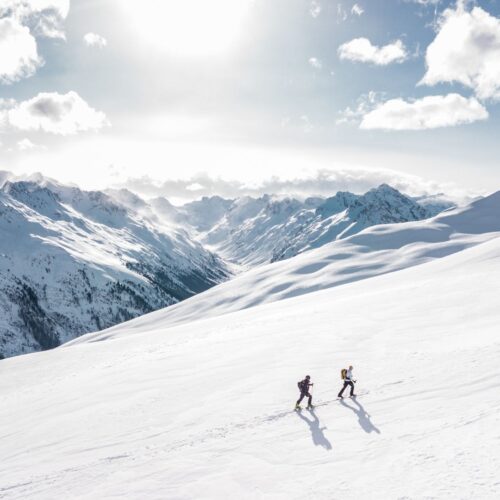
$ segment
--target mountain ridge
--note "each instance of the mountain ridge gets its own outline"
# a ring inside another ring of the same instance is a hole
[[[129,332],[150,322],[161,321],[165,327],[171,327],[244,310],[325,289],[341,286],[410,268],[454,254],[500,237],[500,191],[485,198],[476,201],[467,206],[444,212],[430,219],[405,223],[381,225],[370,227],[352,236],[303,253],[291,259],[257,267],[188,300],[129,322]],[[92,339],[108,338],[121,329],[119,325],[103,333],[94,333]]]
[[[145,200],[129,190],[87,191],[34,174],[23,179],[0,172],[0,301],[0,356],[9,356],[54,347],[79,335],[106,328],[186,299],[224,281],[246,269],[285,259],[348,236],[376,223],[426,218],[431,212],[387,185],[380,186],[363,195],[341,192],[327,199],[310,197],[304,200],[266,195],[258,198],[246,197],[232,200],[220,197],[204,198],[177,208],[164,198]]]
[[[222,260],[193,240],[187,232],[130,210],[102,192],[86,192],[77,188],[49,187],[30,181],[6,181],[0,190],[0,307],[2,315],[0,323],[0,353],[3,357],[54,347],[90,330],[101,329],[182,300],[228,278],[231,272]]]
[[[386,223],[404,222],[429,218],[443,210],[450,208],[452,204],[448,202],[438,203],[435,199],[431,209],[423,206],[385,183],[361,195],[341,191],[329,198],[308,198],[302,201],[292,197],[275,197],[271,195],[264,195],[259,198],[245,197],[235,200],[224,200],[218,197],[214,198],[205,197],[192,204],[186,204],[182,209],[188,222],[191,215],[191,207],[195,206],[197,211],[211,211],[213,203],[219,209],[221,202],[225,203],[226,211],[217,210],[219,220],[214,220],[211,227],[204,227],[198,239],[227,260],[242,265],[246,268],[286,259],[313,248],[317,248],[325,244],[354,234],[369,226]]]

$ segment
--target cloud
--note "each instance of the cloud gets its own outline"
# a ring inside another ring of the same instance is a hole
[[[32,76],[43,63],[43,59],[38,54],[36,36],[55,38],[65,38],[62,25],[69,12],[69,0],[0,0],[0,83],[11,83]]]
[[[366,38],[357,38],[341,45],[338,49],[338,54],[341,60],[348,60],[358,62],[372,63],[378,65],[387,65],[393,63],[401,63],[409,57],[405,46],[401,40],[397,40],[394,42],[381,47],[375,46]]]
[[[314,125],[312,123],[310,119],[307,115],[302,115],[300,118],[301,123],[303,132],[307,134],[311,133],[314,129]]]
[[[36,130],[66,136],[89,130],[98,130],[108,124],[106,117],[102,112],[97,111],[91,107],[73,90],[66,94],[52,93],[41,93],[29,100],[18,103],[16,102],[2,103],[5,109],[0,112],[3,117],[4,124],[15,129],[27,131]]]
[[[339,2],[337,5],[337,15],[336,20],[337,24],[343,23],[351,16],[355,16],[360,17],[364,12],[364,8],[360,4],[356,3],[350,9],[345,7],[343,3]]]
[[[36,144],[28,139],[26,136],[24,139],[22,139],[16,143],[16,149],[19,151],[28,151],[39,150],[37,151],[45,150],[48,148],[42,144]]]
[[[63,27],[64,21],[68,15],[70,7],[70,0],[1,0],[0,9],[0,17],[8,16],[18,21],[20,24],[27,25],[35,36],[41,36],[51,38],[65,38]]]
[[[458,82],[472,89],[480,99],[493,99],[500,100],[500,20],[479,7],[475,7],[468,11],[463,1],[458,1],[455,9],[446,9],[439,20],[439,27],[436,37],[428,47],[426,53],[427,71],[419,84],[432,85],[440,83],[447,83]]]
[[[107,40],[103,37],[102,36],[95,33],[90,32],[90,33],[85,34],[83,38],[85,43],[88,47],[94,47],[103,48],[108,45],[107,44]]]
[[[418,4],[427,6],[428,5],[437,5],[442,0],[406,0],[406,2],[416,3]]]
[[[20,151],[24,151],[36,148],[36,145],[31,141],[27,138],[26,138],[17,142],[17,147]]]
[[[364,11],[363,7],[356,3],[352,6],[351,13],[353,15],[361,16],[364,12]]]
[[[377,105],[374,109],[364,114],[360,125],[360,129],[411,130],[425,130],[471,123],[488,118],[488,112],[475,97],[466,98],[455,93],[444,96],[439,95],[426,97],[411,101],[406,101],[400,98],[392,99]]]
[[[38,56],[36,40],[31,34],[28,28],[20,24],[13,18],[8,17],[0,19],[0,83],[8,84],[33,75],[38,67],[43,64],[43,60]]]
[[[185,189],[192,192],[197,191],[204,190],[204,186],[197,182],[191,184],[186,186]]]
[[[236,180],[232,180],[211,176],[206,173],[201,173],[185,179],[169,180],[161,182],[146,176],[138,178],[130,178],[114,187],[120,188],[124,187],[146,197],[155,197],[162,196],[182,202],[200,198],[204,196],[220,196],[231,199],[243,196],[252,196],[257,197],[266,194],[272,194],[280,196],[293,196],[301,198],[312,196],[330,197],[339,191],[350,191],[356,193],[363,193],[374,187],[386,183],[411,196],[428,195],[445,192],[452,194],[456,188],[451,186],[444,186],[433,181],[425,180],[419,177],[388,169],[350,168],[341,168],[337,169],[320,169],[307,175],[286,179],[271,177],[263,180],[258,184],[249,184]],[[197,190],[192,190],[195,185]]]
[[[314,0],[310,2],[310,8],[309,10],[310,14],[313,18],[317,18],[320,14],[322,10],[321,4],[318,1]]]
[[[337,23],[340,23],[346,21],[348,17],[348,13],[344,7],[343,7],[342,3],[338,3],[337,6]]]
[[[375,108],[381,101],[386,94],[379,92],[371,91],[366,94],[361,95],[357,100],[357,104],[356,108],[347,107],[347,108],[339,113],[340,116],[335,123],[339,124],[358,124],[361,118]]]
[[[322,69],[323,66],[322,61],[315,57],[311,57],[308,61],[311,66],[316,69]]]
[[[7,15],[28,16],[37,13],[44,13],[52,12],[65,19],[68,15],[70,7],[70,0],[2,0],[0,7],[0,15]]]

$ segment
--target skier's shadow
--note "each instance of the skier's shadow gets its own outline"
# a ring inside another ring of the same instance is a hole
[[[340,402],[344,407],[348,408],[354,412],[358,418],[359,424],[363,430],[367,433],[375,432],[380,435],[381,431],[371,422],[371,418],[370,416],[356,398],[351,398],[351,401],[358,407],[354,407],[347,404],[344,399],[341,399]]]
[[[309,411],[313,418],[312,420],[303,415],[300,411],[297,412],[298,416],[305,422],[307,423],[310,429],[313,442],[315,446],[321,446],[327,450],[331,450],[332,446],[330,442],[326,437],[323,432],[327,427],[320,427],[320,422],[313,409],[309,410]]]

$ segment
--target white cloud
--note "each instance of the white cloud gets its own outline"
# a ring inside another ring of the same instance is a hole
[[[364,114],[360,125],[361,129],[410,130],[422,130],[453,126],[470,123],[488,118],[488,112],[475,97],[466,98],[455,93],[444,96],[429,96],[411,101],[406,101],[400,98],[392,99],[377,105],[374,109]]]
[[[68,15],[70,7],[70,0],[1,0],[0,5],[0,17],[9,16],[15,19],[20,23],[29,26],[32,32],[37,36],[43,36],[51,38],[65,38],[63,27],[63,23]]]
[[[191,192],[200,191],[204,189],[204,186],[198,182],[195,182],[186,186],[185,187],[186,190]]]
[[[408,2],[416,3],[422,5],[437,5],[442,0],[405,0]]]
[[[338,3],[337,6],[337,23],[340,23],[346,21],[348,17],[348,13],[343,6],[342,3]]]
[[[107,40],[105,38],[98,34],[90,32],[90,33],[85,34],[83,38],[86,45],[90,47],[94,47],[103,48],[108,45],[107,44]]]
[[[315,57],[311,57],[308,62],[313,68],[318,69],[322,69],[323,66],[322,61]]]
[[[313,18],[317,18],[320,14],[322,10],[321,4],[318,1],[314,0],[312,0],[310,5],[310,9],[309,11],[311,15]]]
[[[91,107],[73,90],[66,94],[52,93],[41,93],[29,100],[18,103],[9,103],[2,113],[4,123],[15,129],[28,131],[35,130],[66,136],[89,130],[98,130],[108,124],[106,117],[102,112],[97,111]]]
[[[307,115],[302,115],[300,118],[301,123],[303,132],[307,134],[311,133],[313,131],[314,127],[310,119]]]
[[[34,149],[38,148],[37,147],[37,145],[27,138],[21,139],[23,140],[18,141],[16,145],[18,150],[22,151],[26,151]]]
[[[351,13],[353,15],[361,16],[364,12],[364,11],[363,7],[356,3],[352,6]]]
[[[385,94],[379,92],[371,91],[366,94],[361,95],[357,100],[357,104],[356,108],[347,107],[347,108],[339,113],[340,116],[335,123],[339,124],[358,124],[360,119],[374,109],[381,101]]]
[[[339,59],[359,62],[372,63],[378,65],[387,65],[393,63],[400,63],[404,61],[409,57],[405,46],[401,40],[397,40],[394,42],[381,47],[375,46],[366,38],[357,38],[341,45],[338,50]]]
[[[500,19],[494,17],[479,7],[475,7],[469,11],[463,1],[459,1],[455,9],[449,9],[445,10],[440,20],[438,33],[433,41],[427,48],[426,54],[427,72],[419,84],[433,85],[444,82],[458,82],[474,90],[479,99],[500,99]]]
[[[360,4],[356,3],[350,9],[345,7],[343,3],[339,2],[337,5],[337,18],[336,20],[337,24],[344,22],[351,16],[355,16],[360,17],[364,12],[364,8]]]
[[[10,83],[32,76],[36,70],[43,62],[38,54],[36,40],[30,33],[28,28],[19,24],[15,19],[7,17],[0,19],[0,83]]]
[[[38,13],[52,11],[63,18],[67,18],[70,7],[70,0],[2,0],[0,7],[0,14],[3,14],[7,12],[14,13],[21,13],[21,15],[29,15],[29,13]]]
[[[357,193],[363,193],[376,186],[385,183],[411,196],[447,192],[451,194],[456,188],[449,185],[445,186],[429,180],[425,180],[420,177],[399,172],[391,169],[357,168],[319,169],[315,171],[285,178],[277,177],[262,177],[258,183],[251,183],[200,173],[185,179],[174,179],[158,181],[147,176],[133,177],[114,185],[119,188],[125,187],[146,197],[164,196],[168,198],[183,202],[204,196],[212,196],[216,195],[228,198],[235,198],[243,196],[261,196],[265,194],[270,194],[288,196],[295,196],[303,198],[310,196],[332,196],[339,191],[349,191]]]

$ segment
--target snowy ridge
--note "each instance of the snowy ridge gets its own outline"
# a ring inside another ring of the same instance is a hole
[[[58,185],[46,180],[13,182],[6,180],[0,190],[0,325],[0,357],[54,347],[83,333],[105,328],[184,299],[226,279],[231,274],[223,261],[205,249],[180,227],[171,224],[137,199],[136,204],[120,202],[103,192],[86,192],[76,188]]]
[[[371,227],[353,236],[331,243],[284,261],[256,268],[214,288],[181,303],[131,322],[126,331],[141,331],[145,325],[161,321],[164,326],[185,323],[203,318],[212,317],[333,287],[414,266],[452,254],[500,236],[500,191],[468,206],[445,212],[428,220],[398,224],[388,224]],[[101,333],[107,338],[125,330],[118,328]],[[97,333],[91,337],[98,339],[101,334]]]
[[[5,360],[0,363],[0,428],[9,429],[0,436],[0,493],[4,499],[102,498],[151,499],[320,499],[466,498],[497,499],[498,493],[500,422],[500,354],[498,292],[500,277],[500,237],[423,264],[380,276],[172,328],[158,314],[120,325],[109,338],[88,336],[67,347]],[[312,377],[317,408],[314,412],[293,413],[297,381],[308,372]],[[354,364],[359,400],[334,401],[340,387],[339,370],[350,363]],[[450,216],[463,231],[474,218],[466,209]],[[476,223],[488,225],[495,220],[485,213]]]
[[[264,196],[258,199],[247,197],[232,201],[215,198],[207,198],[182,207],[187,219],[202,233],[199,240],[211,247],[226,259],[248,267],[288,258],[313,248],[317,248],[327,243],[353,235],[370,226],[381,224],[414,221],[429,218],[452,204],[434,202],[432,206],[424,207],[412,199],[387,185],[382,185],[362,195],[340,192],[328,199],[312,198],[301,201],[291,198],[280,199],[272,196]],[[199,214],[208,211],[210,223],[199,224]]]

